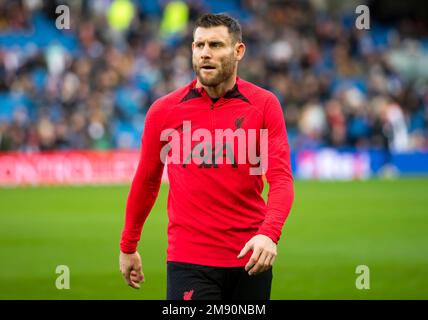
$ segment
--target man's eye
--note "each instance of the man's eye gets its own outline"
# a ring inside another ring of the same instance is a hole
[[[204,46],[204,44],[200,43],[198,44],[197,45],[198,48],[203,48]]]

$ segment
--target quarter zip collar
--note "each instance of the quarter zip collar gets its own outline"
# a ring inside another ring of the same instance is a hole
[[[228,91],[214,103],[211,99],[206,91],[203,86],[196,88],[197,79],[195,79],[191,82],[190,82],[188,86],[189,90],[186,95],[182,98],[181,102],[182,102],[196,98],[201,98],[205,100],[210,105],[218,107],[222,105],[226,102],[231,99],[239,99],[250,104],[252,103],[241,93],[239,89],[241,83],[241,79],[237,75],[234,87]]]
[[[223,104],[225,99],[233,98],[240,94],[238,90],[238,83],[241,77],[237,76],[233,88],[227,91],[224,95],[220,97],[214,102],[208,94],[203,86],[196,88],[197,79],[194,79],[190,84],[189,89],[192,90],[196,90],[201,97],[207,101],[212,105],[218,106],[222,104]]]

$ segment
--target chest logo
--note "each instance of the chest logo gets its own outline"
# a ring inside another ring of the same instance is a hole
[[[244,117],[239,117],[241,118],[237,118],[235,121],[235,125],[236,129],[242,128],[241,127],[244,120]]]

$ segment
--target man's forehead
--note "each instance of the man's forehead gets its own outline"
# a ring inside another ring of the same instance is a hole
[[[228,28],[225,26],[218,26],[214,27],[211,27],[207,28],[201,27],[197,27],[194,34],[194,41],[201,41],[220,40],[227,41],[231,36],[228,31]]]

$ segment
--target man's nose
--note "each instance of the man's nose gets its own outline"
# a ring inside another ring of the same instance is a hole
[[[201,57],[202,59],[211,58],[211,52],[209,47],[206,43],[203,48],[201,53]]]

